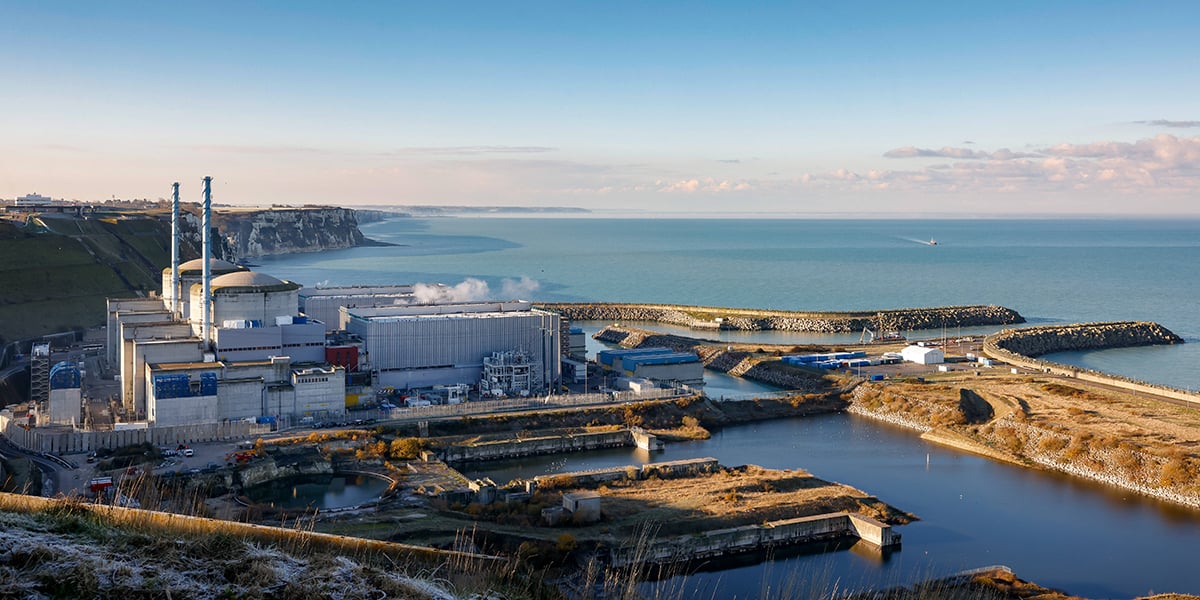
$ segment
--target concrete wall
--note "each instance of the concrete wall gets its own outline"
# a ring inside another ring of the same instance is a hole
[[[218,385],[217,406],[218,413],[222,418],[233,419],[240,419],[261,416],[268,416],[274,414],[265,412],[265,402],[264,383],[261,378],[249,378],[245,379],[229,379],[221,380]]]
[[[218,395],[183,397],[179,398],[155,399],[152,388],[148,396],[148,404],[147,415],[149,420],[157,426],[169,427],[190,424],[216,422],[220,420],[218,413]]]
[[[710,531],[687,536],[656,540],[647,548],[623,547],[613,550],[611,565],[615,567],[629,566],[639,562],[664,564],[720,556],[742,552],[768,549],[776,546],[805,543],[851,536],[858,537],[860,528],[869,538],[862,539],[878,546],[893,546],[899,543],[899,535],[891,532],[891,527],[868,518],[841,512],[777,521],[762,524]]]
[[[264,360],[271,356],[288,355],[282,349],[282,331],[280,327],[269,326],[240,329],[234,329],[216,328],[215,333],[215,351],[217,359],[223,361],[257,361]]]
[[[144,342],[134,342],[131,357],[130,371],[126,371],[123,364],[122,375],[122,400],[128,411],[130,407],[139,414],[146,410],[146,377],[147,363],[167,363],[196,362],[202,358],[202,354],[195,340],[186,338],[179,340],[152,340]]]
[[[108,298],[106,313],[106,358],[109,364],[115,364],[119,358],[120,336],[120,329],[117,316],[119,312],[157,311],[164,308],[163,302],[159,299],[149,298]]]
[[[443,460],[451,462],[484,461],[535,455],[587,450],[614,447],[633,446],[633,439],[628,429],[611,432],[585,433],[578,434],[521,439],[514,439],[484,442],[467,445],[452,446],[443,450]]]
[[[0,431],[13,443],[29,451],[62,454],[84,453],[100,448],[113,449],[134,444],[149,442],[155,445],[174,447],[179,444],[241,439],[261,436],[270,432],[270,426],[243,422],[222,422],[118,431],[74,431],[63,428],[25,429],[12,419],[0,414]]]
[[[280,326],[282,346],[282,354],[290,357],[293,363],[325,362],[325,335],[326,327],[323,323],[315,322]]]
[[[296,413],[301,414],[322,414],[339,415],[345,413],[345,370],[341,367],[296,370],[292,371],[292,381],[295,391]]]
[[[51,424],[60,425],[75,425],[80,423],[81,415],[81,390],[77,388],[67,388],[65,389],[51,389],[49,401],[49,419]]]

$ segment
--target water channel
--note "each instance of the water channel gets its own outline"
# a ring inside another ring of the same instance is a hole
[[[895,585],[966,569],[999,564],[1013,568],[1021,577],[1091,598],[1127,598],[1152,592],[1200,593],[1200,572],[1192,567],[1200,537],[1200,513],[1083,480],[1003,464],[924,442],[913,432],[852,415],[827,415],[725,427],[704,441],[671,444],[658,453],[620,449],[484,463],[464,471],[468,477],[488,476],[499,482],[538,474],[710,456],[727,465],[756,464],[771,468],[808,470],[818,477],[849,484],[921,518],[899,529],[904,537],[902,550],[884,558],[861,552],[839,552],[778,558],[770,562],[711,571],[700,570],[683,579],[659,584],[686,588],[688,597],[741,598],[778,597],[778,590],[814,580],[819,587],[840,589]]]
[[[254,502],[271,504],[276,507],[284,509],[333,509],[355,506],[377,500],[388,487],[388,482],[382,479],[363,475],[341,474],[303,476],[277,480],[247,489],[246,493]]]

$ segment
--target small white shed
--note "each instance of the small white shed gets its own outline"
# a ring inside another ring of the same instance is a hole
[[[914,346],[906,346],[902,351],[901,355],[906,362],[929,365],[934,364],[940,364],[944,362],[944,354],[942,350],[938,348]]]

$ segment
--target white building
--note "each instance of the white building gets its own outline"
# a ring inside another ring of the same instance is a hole
[[[906,361],[924,365],[939,364],[944,363],[944,354],[942,350],[938,348],[917,346],[913,345],[904,348],[901,352],[902,358]]]
[[[498,353],[522,351],[528,354],[533,378],[531,393],[539,394],[556,389],[561,379],[560,350],[560,319],[557,314],[536,309],[528,301],[507,301],[340,309],[347,330],[363,339],[369,365],[378,375],[377,384],[401,389],[446,384],[478,382],[482,376],[484,359]]]

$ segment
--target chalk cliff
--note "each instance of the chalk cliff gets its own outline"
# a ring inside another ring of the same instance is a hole
[[[354,210],[334,207],[305,207],[301,208],[275,208],[267,210],[239,211],[222,211],[214,213],[214,222],[220,231],[226,260],[234,261],[262,256],[347,248],[378,243],[367,239],[358,228],[358,220]]]

